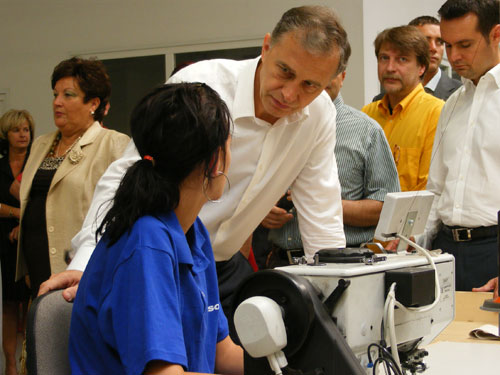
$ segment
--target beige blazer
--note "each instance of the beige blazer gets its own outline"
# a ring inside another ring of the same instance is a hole
[[[110,164],[121,156],[130,139],[127,135],[111,130],[103,128],[98,122],[94,122],[65,158],[55,173],[48,192],[46,204],[46,221],[51,271],[52,275],[66,269],[66,264],[64,259],[65,251],[71,249],[71,239],[80,230],[92,199],[95,186],[102,175]],[[28,201],[33,179],[41,163],[47,155],[56,136],[57,132],[43,135],[34,141],[27,163],[24,170],[20,189],[21,221]],[[22,224],[19,235],[17,257],[16,280],[24,276],[27,272],[22,249]]]

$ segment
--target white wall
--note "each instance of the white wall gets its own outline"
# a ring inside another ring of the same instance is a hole
[[[218,42],[234,42],[234,44],[259,45],[266,32],[270,32],[282,13],[291,7],[306,4],[324,4],[334,7],[341,17],[353,49],[347,72],[347,77],[342,92],[346,102],[359,108],[379,91],[372,43],[377,33],[386,27],[408,22],[412,17],[426,13],[436,14],[436,0],[329,0],[325,1],[295,0],[115,0],[0,0],[0,94],[7,92],[7,103],[4,108],[27,108],[37,121],[37,135],[54,130],[52,119],[50,77],[53,68],[58,62],[75,54],[113,57],[128,56],[135,51],[140,55],[169,50],[187,48],[191,45],[205,45],[209,47]]]
[[[32,112],[37,124],[37,134],[41,134],[52,130],[50,74],[58,62],[75,54],[93,55],[116,54],[121,51],[154,49],[177,46],[225,41],[255,40],[259,44],[266,32],[270,31],[281,15],[288,8],[306,3],[318,3],[313,1],[267,0],[213,0],[209,1],[197,0],[170,1],[166,0],[147,0],[143,1],[123,0],[47,0],[43,1],[17,0],[0,0],[0,91],[8,89],[8,107],[25,108]],[[324,2],[329,5],[339,4],[339,12],[349,18],[357,18],[362,12],[362,0],[336,1]],[[362,81],[349,78],[346,83],[345,96],[358,105],[362,105]],[[350,71],[363,68],[361,35],[352,34],[356,45]],[[347,30],[351,26],[357,23],[346,22]]]

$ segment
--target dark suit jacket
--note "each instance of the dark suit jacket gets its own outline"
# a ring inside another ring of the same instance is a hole
[[[454,79],[449,78],[445,72],[442,72],[441,77],[436,88],[434,92],[428,88],[424,88],[427,92],[442,100],[446,101],[451,94],[463,84],[459,81]],[[385,93],[381,93],[374,97],[372,101],[377,101],[382,99]]]
[[[443,71],[442,74],[435,91],[434,91],[433,95],[446,101],[451,94],[461,86],[462,82],[451,78],[446,74]]]

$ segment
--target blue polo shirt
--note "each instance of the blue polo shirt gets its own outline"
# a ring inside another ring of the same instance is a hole
[[[208,233],[198,218],[185,236],[174,211],[161,217],[142,216],[112,247],[107,247],[105,238],[99,242],[88,264],[80,282],[72,313],[69,347],[69,352],[72,374],[141,374],[149,361],[158,360],[183,366],[185,371],[213,373],[215,365],[216,344],[228,335],[227,321],[220,306],[216,270]]]

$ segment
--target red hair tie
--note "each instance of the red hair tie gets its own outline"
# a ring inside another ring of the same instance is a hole
[[[149,155],[145,155],[144,154],[143,159],[146,160],[150,161],[153,165],[154,167],[155,162],[153,157]]]

